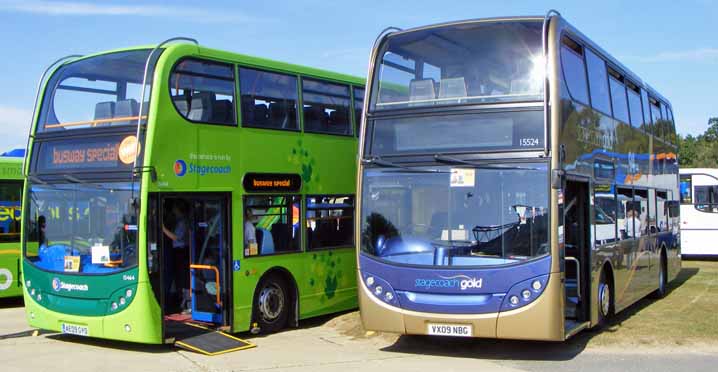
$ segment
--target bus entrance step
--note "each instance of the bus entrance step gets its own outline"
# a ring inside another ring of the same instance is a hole
[[[188,350],[211,356],[256,347],[256,345],[223,332],[208,328],[201,325],[189,322],[178,322],[173,327],[182,328],[175,338],[175,346]]]

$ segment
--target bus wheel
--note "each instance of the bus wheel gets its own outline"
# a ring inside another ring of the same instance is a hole
[[[253,308],[254,320],[262,333],[271,333],[279,331],[286,325],[289,313],[289,300],[286,282],[280,275],[273,273],[263,278],[257,288]]]
[[[662,298],[666,295],[667,291],[667,264],[665,255],[662,250],[660,261],[660,267],[658,279],[658,287],[651,295],[652,298],[658,299]]]
[[[613,306],[612,290],[610,284],[606,270],[604,268],[601,272],[598,290],[598,321],[599,325],[605,325],[608,319],[612,316]]]

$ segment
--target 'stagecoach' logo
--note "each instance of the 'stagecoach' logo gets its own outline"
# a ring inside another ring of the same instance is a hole
[[[80,291],[85,292],[89,290],[89,286],[86,284],[75,284],[62,282],[59,278],[54,278],[52,281],[52,287],[54,291],[59,291],[63,289],[69,292],[76,291]]]
[[[470,277],[466,275],[458,275],[449,277],[439,276],[440,279],[415,279],[415,287],[426,288],[424,289],[441,288],[458,288],[462,291],[468,289],[478,289],[482,288],[483,278]]]
[[[174,171],[176,175],[181,177],[185,175],[187,171],[187,166],[184,160],[178,159],[174,164]]]
[[[52,281],[52,286],[53,290],[58,291],[59,291],[61,286],[61,280],[60,282],[59,278],[54,278]]]

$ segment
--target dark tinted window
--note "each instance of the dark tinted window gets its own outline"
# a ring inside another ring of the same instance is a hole
[[[561,48],[562,69],[571,97],[575,100],[585,104],[589,104],[588,95],[588,87],[586,78],[586,74],[584,62],[582,54],[583,48],[582,48],[569,39],[564,38],[564,44]]]
[[[614,119],[615,118],[625,123],[629,123],[629,113],[627,103],[626,88],[622,82],[611,76],[609,79],[612,102]]]
[[[651,98],[649,105],[650,107],[653,127],[653,135],[662,139],[663,135],[663,122],[660,109],[660,104],[655,100]]]
[[[174,105],[179,113],[190,121],[235,125],[234,98],[235,91],[234,74],[234,67],[228,64],[196,59],[186,59],[179,62],[174,68],[170,76],[170,91]]]
[[[361,124],[363,107],[364,101],[365,89],[361,88],[354,88],[353,94],[354,96],[354,103],[355,123],[356,129],[355,134],[359,135],[360,128]]]
[[[692,191],[692,175],[680,175],[680,200],[681,204],[693,204]]]
[[[294,130],[299,130],[297,115],[297,78],[294,76],[246,68],[240,68],[239,72],[240,78],[240,85],[242,126]]]
[[[704,212],[713,213],[718,213],[718,186],[714,185],[711,186],[707,185],[702,185],[700,186],[695,186],[695,203],[696,209]]]
[[[605,61],[600,57],[595,54],[589,49],[585,49],[588,72],[591,101],[593,108],[594,108],[610,115],[611,114],[610,99],[608,87],[608,79]]]
[[[382,119],[373,122],[373,135],[370,150],[371,154],[416,153],[429,153],[459,151],[493,151],[503,149],[525,150],[530,149],[542,149],[544,136],[543,115],[541,111],[488,113]]]
[[[21,207],[22,181],[4,181],[0,183],[0,242],[20,242]]]
[[[642,101],[644,124],[640,127],[646,132],[650,132],[651,122],[651,116],[650,107],[648,96],[645,90],[641,89],[641,93]]]
[[[627,89],[628,97],[628,102],[630,115],[631,125],[634,127],[641,127],[643,124],[643,118],[641,98],[639,93],[635,90],[631,88]]]
[[[270,196],[248,196],[244,198],[244,221],[243,228],[244,256],[264,255],[300,251],[301,231],[300,215],[301,205],[299,197],[290,195]]]
[[[325,195],[323,196],[308,196],[306,200],[306,206],[307,210],[306,214],[307,246],[311,249],[315,249],[335,247],[344,247],[353,245],[354,210],[354,196],[343,196]]]
[[[676,144],[677,142],[675,124],[673,116],[672,109],[668,106],[667,111],[669,124],[668,125],[671,134],[670,135],[670,141],[672,144]]]
[[[351,135],[352,131],[350,116],[350,95],[348,86],[308,79],[302,79],[304,130],[310,132]]]

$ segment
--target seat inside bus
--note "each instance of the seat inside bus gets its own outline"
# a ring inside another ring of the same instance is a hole
[[[189,95],[179,95],[173,97],[174,104],[179,112],[185,117],[193,121],[209,122],[230,123],[234,122],[233,114],[234,112],[231,100],[225,99],[218,100],[214,92],[196,92]]]
[[[108,122],[101,122],[94,125],[98,127],[114,125],[126,125],[136,123],[137,117],[139,113],[139,104],[137,100],[133,99],[125,99],[125,100],[100,102],[95,105],[94,120],[98,120],[120,118],[127,118],[128,120]],[[149,103],[145,102],[142,107],[143,115],[147,115]]]

